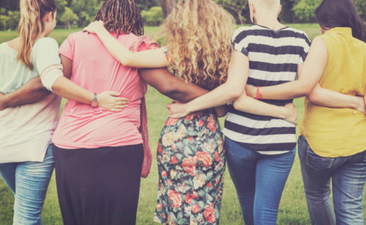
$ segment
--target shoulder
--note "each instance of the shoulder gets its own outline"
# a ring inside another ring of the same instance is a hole
[[[64,41],[64,42],[68,41],[66,42],[75,42],[76,39],[88,37],[89,34],[85,32],[79,31],[80,32],[75,32],[68,35],[68,36]]]
[[[318,35],[320,36],[316,36],[313,40],[311,45],[311,49],[313,49],[313,51],[322,52],[327,52],[328,47],[327,44],[326,40],[324,35]]]
[[[8,42],[4,42],[0,44],[0,51],[4,51],[8,48],[7,47],[6,45],[8,44]]]
[[[235,31],[232,38],[232,41],[238,43],[245,39],[248,36],[254,32],[252,31],[258,30],[257,26],[251,25],[253,26],[243,27],[245,26],[240,27],[237,29]]]
[[[310,43],[310,40],[308,36],[305,31],[300,30],[290,27],[289,26],[286,30],[286,31],[291,32],[293,33],[294,37],[306,40],[309,40]]]
[[[150,49],[154,49],[159,48],[159,46],[157,42],[148,36],[147,35],[139,36],[134,35],[133,40],[133,42],[130,48],[130,50],[135,51],[141,51]]]
[[[58,49],[58,44],[56,40],[50,37],[44,37],[46,38],[41,38],[38,40],[37,41],[34,46],[35,49],[41,49],[39,48],[45,49],[43,48],[52,49],[56,49],[54,48]]]
[[[365,42],[353,37],[353,38],[355,45],[360,47],[361,48],[365,49],[366,47],[366,43]]]

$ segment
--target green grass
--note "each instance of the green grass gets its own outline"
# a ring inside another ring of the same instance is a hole
[[[159,94],[154,88],[149,88],[147,95],[147,100],[150,141],[154,156],[154,160],[150,176],[142,181],[141,185],[137,224],[142,225],[154,224],[153,219],[157,193],[158,176],[157,171],[156,153],[155,151],[161,130],[167,117],[168,112],[165,108],[165,104],[171,100]],[[285,188],[280,205],[278,219],[278,224],[295,225],[305,225],[310,224],[302,182],[299,161],[297,156],[295,162]],[[244,223],[241,217],[241,212],[235,189],[230,177],[228,170],[226,170],[224,192],[221,210],[220,224],[227,225],[242,225]],[[52,177],[46,199],[42,215],[43,220],[45,225],[61,225],[62,221],[58,203],[55,181],[55,177]],[[12,224],[13,208],[13,198],[12,194],[4,182],[0,178],[0,225],[8,225]],[[320,33],[318,25],[314,24],[292,24],[293,27],[306,31],[311,39]],[[79,28],[74,30],[56,30],[50,35],[57,40],[60,45],[69,33],[80,30]],[[7,41],[17,36],[17,32],[0,32],[0,43]],[[302,99],[297,99],[295,103],[297,107],[299,115],[299,119],[301,119],[303,111]],[[153,34],[157,32],[158,27],[145,27],[145,33],[153,37]]]

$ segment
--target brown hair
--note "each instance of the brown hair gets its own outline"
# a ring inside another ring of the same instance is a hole
[[[56,13],[56,3],[52,0],[20,0],[20,20],[18,28],[20,35],[20,41],[18,54],[17,59],[28,68],[33,71],[33,65],[30,56],[32,48],[36,41],[38,37],[44,30],[44,24],[42,18],[49,12]]]
[[[349,27],[352,29],[353,37],[358,39],[366,43],[366,28],[365,21],[361,18],[356,9],[355,6],[351,0],[324,0],[315,10],[315,17],[321,27],[324,29],[328,28],[329,29],[337,27]]]
[[[173,61],[173,66],[176,76],[188,82],[191,82],[207,89],[212,89],[226,81],[231,53],[231,38],[235,28],[235,22],[233,17],[226,11],[212,0],[182,0],[177,5],[163,23],[161,33],[163,37],[163,43],[167,45],[169,60]]]
[[[108,0],[103,3],[101,7],[98,11],[94,19],[94,21],[102,20],[104,23],[105,28],[110,32],[117,33],[118,36],[123,33],[126,34],[132,33],[136,35],[143,35],[144,31],[143,22],[139,8],[136,5],[134,0]]]

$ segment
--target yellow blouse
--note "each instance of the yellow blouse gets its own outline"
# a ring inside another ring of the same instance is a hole
[[[347,108],[330,108],[316,105],[305,99],[304,117],[301,123],[301,133],[307,140],[312,150],[317,154],[324,157],[335,157],[350,156],[366,150],[366,116],[360,112]],[[321,36],[328,48],[328,62],[323,75],[320,81],[320,85],[324,88],[345,94],[352,95],[364,95],[366,80],[366,43],[363,42],[353,37],[351,28],[344,28],[338,27],[327,31]]]

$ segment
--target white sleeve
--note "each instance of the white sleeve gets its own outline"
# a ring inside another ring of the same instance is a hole
[[[63,71],[58,51],[58,43],[54,39],[50,38],[43,38],[39,40],[38,39],[35,59],[35,64],[40,76],[42,83],[48,90],[53,91],[52,87],[54,83],[59,77],[63,76]]]

